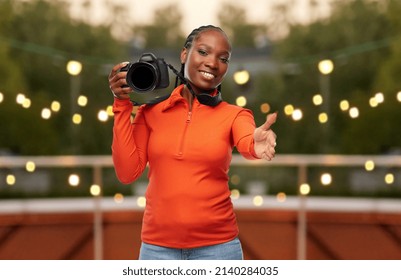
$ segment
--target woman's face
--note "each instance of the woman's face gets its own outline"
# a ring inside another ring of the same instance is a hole
[[[198,38],[194,40],[190,49],[183,49],[181,53],[181,61],[185,63],[185,67],[184,74],[191,84],[196,94],[197,93],[214,89],[222,82],[228,70],[228,65],[231,53],[231,47],[225,35],[217,30],[208,30],[201,33]]]

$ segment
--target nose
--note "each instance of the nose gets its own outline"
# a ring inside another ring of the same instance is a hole
[[[207,60],[206,61],[205,65],[211,68],[212,69],[217,69],[218,67],[218,58],[217,58],[213,56],[208,56]]]

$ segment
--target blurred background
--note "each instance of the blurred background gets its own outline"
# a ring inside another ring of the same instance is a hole
[[[268,113],[277,111],[280,115],[273,129],[278,136],[277,157],[272,163],[248,162],[239,158],[235,150],[230,176],[230,186],[240,225],[246,259],[304,259],[401,258],[401,122],[401,17],[401,2],[397,0],[325,0],[189,1],[47,0],[1,0],[0,9],[0,259],[105,259],[137,258],[141,215],[145,204],[146,174],[131,186],[123,185],[117,181],[110,158],[113,120],[111,109],[113,99],[108,87],[107,77],[113,65],[123,61],[137,61],[142,53],[151,52],[178,68],[180,51],[187,35],[201,25],[214,24],[222,27],[232,40],[233,54],[229,72],[222,86],[224,100],[253,110],[257,125],[263,123]],[[146,94],[132,94],[132,100],[143,101],[172,90],[175,76],[170,72],[171,87]],[[31,249],[21,252],[21,244]]]

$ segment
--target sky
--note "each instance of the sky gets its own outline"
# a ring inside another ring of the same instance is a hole
[[[94,11],[91,15],[93,22],[101,22],[108,7],[103,3],[108,1],[112,1],[126,6],[128,10],[133,22],[142,24],[151,23],[153,18],[154,10],[158,8],[167,6],[169,4],[176,4],[180,7],[183,18],[183,24],[181,27],[184,32],[188,33],[201,25],[210,24],[218,25],[217,15],[222,4],[227,3],[241,7],[246,11],[247,18],[250,23],[262,23],[267,22],[269,16],[272,16],[271,11],[271,7],[274,3],[291,2],[294,9],[294,17],[301,22],[308,20],[308,16],[306,5],[309,0],[93,0],[90,1]],[[319,5],[320,15],[324,16],[329,11],[327,3],[331,0],[320,0],[316,1]],[[72,12],[79,15],[79,6],[86,0],[64,0],[72,3]]]

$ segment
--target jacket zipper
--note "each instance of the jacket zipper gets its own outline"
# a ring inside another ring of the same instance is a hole
[[[183,149],[185,138],[186,138],[187,130],[192,118],[192,111],[188,111],[184,129],[180,142],[178,154],[179,157],[182,157],[183,155]]]

